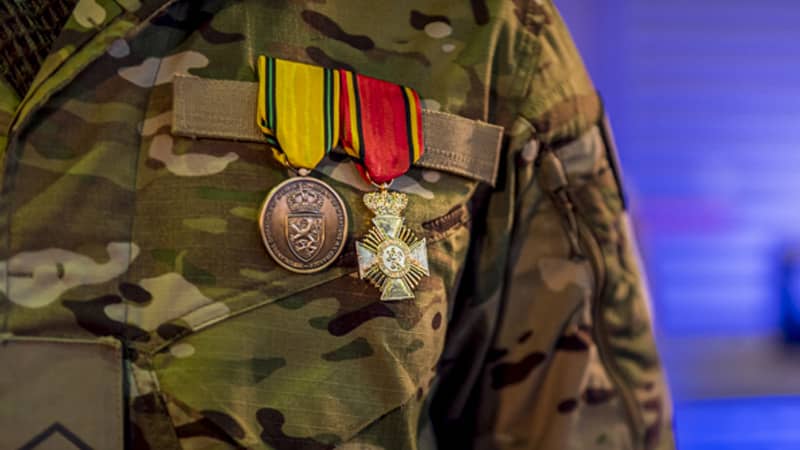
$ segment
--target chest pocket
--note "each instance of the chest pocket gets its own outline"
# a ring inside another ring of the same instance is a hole
[[[175,425],[179,428],[203,417],[241,445],[253,447],[294,448],[315,443],[324,448],[343,443],[394,410],[415,411],[420,404],[434,376],[444,340],[448,302],[465,259],[469,240],[469,217],[466,204],[479,181],[494,181],[502,128],[436,112],[425,112],[426,157],[391,187],[409,194],[404,223],[420,237],[426,237],[430,272],[415,290],[416,299],[382,302],[379,291],[358,277],[354,242],[366,234],[372,216],[360,198],[371,187],[362,181],[354,164],[342,156],[330,156],[313,172],[342,196],[351,226],[344,251],[334,264],[320,273],[300,275],[282,269],[267,256],[257,229],[258,207],[269,189],[290,176],[272,158],[253,122],[255,83],[176,77],[171,105],[155,102],[146,122],[171,115],[171,126],[145,137],[138,178],[137,211],[134,239],[141,249],[139,259],[131,268],[132,284],[147,292],[152,312],[162,312],[161,319],[140,320],[149,337],[136,345],[142,366],[155,374]],[[191,160],[205,155],[225,168],[191,177]],[[147,305],[130,305],[128,317],[147,316]],[[157,297],[165,297],[167,306],[154,307]],[[172,161],[160,161],[152,155],[171,155]],[[168,153],[156,147],[169,144]]]

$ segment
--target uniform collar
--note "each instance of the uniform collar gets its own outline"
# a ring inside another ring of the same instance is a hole
[[[177,0],[80,0],[76,6],[53,45],[51,51],[42,64],[28,91],[18,106],[11,125],[11,131],[16,131],[23,125],[27,117],[54,93],[62,88],[87,66],[104,53],[105,49],[102,45],[90,45],[101,33],[105,42],[109,43],[115,38],[131,37],[140,29],[142,24]]]
[[[32,84],[29,93],[37,87],[75,54],[81,48],[116,20],[123,18],[137,25],[165,7],[174,0],[95,0],[91,1],[79,1],[53,45],[50,53],[43,63]]]

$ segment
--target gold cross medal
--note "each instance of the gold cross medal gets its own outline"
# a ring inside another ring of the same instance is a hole
[[[402,214],[409,200],[404,193],[387,190],[392,180],[406,173],[423,153],[421,109],[418,94],[410,88],[347,71],[342,71],[341,109],[342,113],[342,148],[357,160],[362,174],[366,180],[378,187],[377,191],[367,193],[363,197],[364,204],[374,213],[371,227],[361,241],[355,242],[360,276],[381,291],[381,301],[413,299],[415,290],[421,279],[429,274],[426,240],[418,238],[412,230],[405,225]]]
[[[407,205],[407,196],[399,192],[392,192],[383,188],[378,191],[365,194],[363,198],[364,204],[376,215],[372,220],[373,225],[362,240],[356,243],[359,272],[360,277],[367,280],[382,292],[380,300],[400,300],[414,297],[414,290],[422,278],[429,275],[429,271],[425,238],[418,238],[413,231],[404,225],[404,219],[400,215]]]

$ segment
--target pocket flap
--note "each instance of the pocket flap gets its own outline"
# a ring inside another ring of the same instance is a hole
[[[0,441],[0,448],[72,448],[123,449],[122,367],[120,343],[113,339],[85,340],[13,337],[0,334]]]

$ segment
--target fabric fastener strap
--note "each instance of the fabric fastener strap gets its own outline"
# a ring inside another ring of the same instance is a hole
[[[174,78],[173,112],[172,131],[174,135],[196,138],[213,138],[265,143],[265,139],[254,118],[257,104],[258,84],[253,82],[211,79],[179,75]],[[503,127],[450,114],[423,109],[422,116],[425,149],[424,154],[414,165],[420,167],[448,172],[494,185],[498,169]]]

